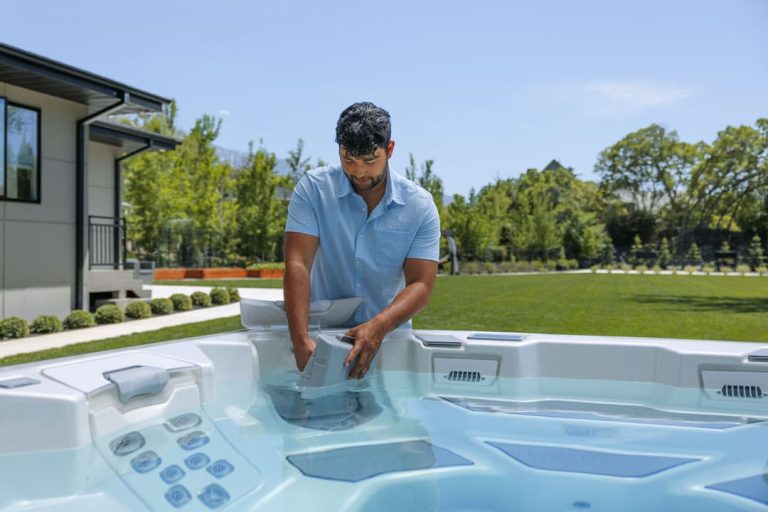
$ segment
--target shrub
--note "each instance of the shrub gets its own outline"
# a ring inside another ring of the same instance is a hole
[[[760,276],[762,276],[767,273],[768,273],[768,267],[764,266],[758,266],[756,270]]]
[[[121,323],[124,319],[124,315],[121,309],[115,304],[106,304],[99,307],[96,311],[94,317],[97,324],[110,324]]]
[[[489,274],[493,274],[497,272],[497,267],[495,263],[491,262],[486,262],[482,263],[482,268],[483,272]]]
[[[232,303],[238,302],[240,301],[240,297],[238,289],[234,287],[228,287],[226,288],[229,294],[231,304]]]
[[[191,300],[194,306],[201,307],[207,307],[211,306],[211,299],[209,295],[203,292],[197,291],[191,294]]]
[[[657,264],[652,267],[652,271],[657,274],[658,274],[661,272],[662,268],[661,266]]]
[[[515,262],[511,261],[501,261],[498,266],[499,272],[506,273],[510,273],[515,271],[516,266]]]
[[[536,260],[530,263],[533,271],[537,272],[541,272],[545,270],[545,263],[539,260]]]
[[[741,264],[736,267],[736,272],[741,274],[745,274],[751,272],[752,268],[748,265],[744,264]]]
[[[702,268],[703,271],[708,275],[713,272],[714,272],[714,266],[710,264],[705,264]]]
[[[93,316],[90,312],[82,310],[74,310],[64,319],[63,324],[64,328],[70,330],[95,326],[95,321]]]
[[[128,304],[125,309],[125,315],[130,318],[137,319],[149,318],[152,314],[151,308],[149,304],[145,301],[135,301]]]
[[[638,265],[636,268],[637,271],[641,274],[643,274],[648,271],[648,267],[645,265]]]
[[[151,301],[150,306],[153,314],[158,315],[164,315],[173,312],[173,303],[170,299],[166,298],[156,298]]]
[[[193,306],[193,302],[191,298],[184,294],[178,293],[170,296],[170,300],[172,301],[173,305],[173,309],[176,311],[188,311],[192,310]]]
[[[31,332],[37,334],[43,334],[60,332],[64,329],[61,321],[58,317],[51,315],[41,315],[34,319],[31,326]]]
[[[211,302],[218,305],[229,304],[230,300],[229,294],[226,288],[220,287],[216,287],[211,290],[210,294]]]
[[[686,265],[683,270],[687,273],[690,274],[692,274],[698,270],[698,267],[694,265]]]
[[[476,262],[468,262],[464,263],[462,267],[461,267],[464,273],[469,274],[479,274],[480,272],[480,264]]]
[[[28,336],[30,332],[28,324],[24,319],[13,316],[0,321],[0,339],[13,338],[22,338]]]
[[[284,262],[262,262],[258,263],[255,263],[247,266],[246,268],[249,270],[280,270],[285,268]]]

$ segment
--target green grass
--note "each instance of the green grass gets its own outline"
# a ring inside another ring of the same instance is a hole
[[[283,284],[282,279],[267,279],[256,278],[252,279],[238,279],[234,280],[222,279],[194,280],[185,280],[173,281],[169,280],[156,281],[152,284],[159,285],[186,286],[228,287],[247,288],[282,288]]]
[[[458,276],[438,279],[430,305],[414,319],[414,327],[428,329],[488,330],[572,334],[613,335],[749,341],[768,341],[768,278],[670,275],[547,274],[531,276]]]
[[[519,276],[459,276],[438,278],[430,305],[414,319],[414,328],[429,329],[485,330],[565,334],[607,335],[752,341],[768,341],[768,278],[750,277],[577,274],[546,274]],[[239,317],[231,317],[69,346],[62,348],[1,358],[0,365],[7,365],[236,330],[240,329]],[[240,286],[251,281],[215,281],[220,287],[225,282]],[[210,285],[213,281],[183,282]]]

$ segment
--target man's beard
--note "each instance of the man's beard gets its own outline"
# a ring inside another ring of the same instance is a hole
[[[354,191],[358,193],[362,193],[369,192],[375,188],[383,182],[387,176],[389,171],[388,161],[385,166],[384,171],[378,176],[373,178],[364,185],[357,184],[348,174],[347,177]]]

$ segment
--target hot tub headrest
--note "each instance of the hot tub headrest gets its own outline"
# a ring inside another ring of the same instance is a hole
[[[139,396],[159,393],[164,389],[170,377],[167,369],[149,366],[132,366],[126,368],[110,371],[103,374],[104,378],[115,384],[120,401],[125,404],[134,398]]]

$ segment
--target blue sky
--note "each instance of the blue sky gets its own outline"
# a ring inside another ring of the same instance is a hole
[[[410,152],[420,161],[432,158],[448,194],[467,192],[500,178],[516,176],[529,167],[542,168],[552,157],[573,168],[581,178],[592,179],[597,153],[630,132],[655,122],[676,130],[685,141],[712,140],[726,125],[753,124],[757,118],[768,116],[768,0],[646,0],[629,2],[612,0],[552,0],[459,2],[450,0],[336,1],[144,1],[125,3],[80,0],[4,2],[2,41],[177,100],[180,107],[180,127],[189,129],[202,113],[223,117],[220,146],[246,151],[249,141],[263,139],[265,147],[283,157],[301,137],[311,157],[337,161],[334,128],[339,112],[353,101],[370,100],[391,111],[396,148],[391,166],[402,174]]]

